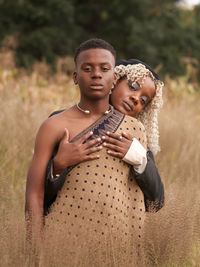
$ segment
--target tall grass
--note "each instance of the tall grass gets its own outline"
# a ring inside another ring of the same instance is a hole
[[[139,266],[200,266],[200,196],[199,192],[200,184],[200,136],[199,131],[200,119],[199,94],[191,90],[192,86],[185,78],[175,80],[166,79],[165,96],[165,104],[160,116],[160,133],[161,151],[156,158],[158,168],[165,186],[165,207],[156,214],[147,214],[144,229],[144,250],[140,257]],[[15,68],[8,53],[0,56],[0,128],[0,231],[1,235],[0,248],[0,266],[34,266],[34,252],[27,257],[25,242],[24,203],[25,184],[28,167],[32,156],[35,136],[38,128],[41,123],[52,111],[63,108],[68,107],[78,100],[78,93],[70,78],[59,70],[55,75],[51,76],[44,65],[37,65],[36,69],[29,75]],[[88,266],[87,259],[78,260],[78,255],[74,255],[74,264],[71,258],[67,264],[63,254],[67,249],[66,243],[59,244],[55,243],[50,245],[43,253],[41,266]],[[109,250],[109,266],[119,266],[112,254],[112,248]],[[129,259],[124,260],[124,266],[128,266]],[[103,266],[99,260],[99,266]],[[133,260],[130,266],[134,266]]]

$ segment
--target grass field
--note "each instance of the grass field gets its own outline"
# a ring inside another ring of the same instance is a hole
[[[161,151],[156,158],[158,168],[165,186],[166,198],[164,208],[155,214],[147,214],[144,233],[144,251],[141,257],[141,266],[200,266],[200,149],[200,94],[195,91],[193,86],[185,76],[173,80],[167,77],[164,95],[164,106],[160,115],[160,137]],[[24,217],[24,196],[27,171],[32,156],[35,136],[40,124],[52,111],[68,107],[79,99],[79,94],[71,79],[60,71],[55,75],[49,76],[45,65],[38,65],[34,71],[29,75],[18,70],[12,62],[9,54],[0,55],[0,132],[0,231],[1,235],[0,246],[0,266],[34,266],[34,256],[26,257]],[[57,257],[51,257],[52,260],[50,264],[46,253],[41,266],[77,266],[64,263]],[[82,266],[87,266],[84,260]],[[113,266],[118,266],[116,262]]]

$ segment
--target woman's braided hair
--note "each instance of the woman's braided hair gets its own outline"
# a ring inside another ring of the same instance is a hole
[[[159,80],[158,75],[149,66],[142,62],[138,60],[134,59],[127,60],[121,60],[117,63],[115,68],[115,72],[117,76],[117,80],[126,77],[128,81],[133,82],[140,81],[140,84],[144,83],[146,77],[151,77],[155,84],[156,91],[155,95],[149,104],[137,115],[137,119],[142,122],[146,130],[147,140],[147,145],[150,150],[155,154],[160,151],[159,140],[158,119],[158,115],[159,111],[162,106],[163,102],[162,95],[163,82]]]

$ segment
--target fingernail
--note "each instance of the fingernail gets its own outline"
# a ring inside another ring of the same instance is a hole
[[[109,130],[108,132],[107,130],[107,134],[110,134]]]
[[[106,146],[108,144],[104,142],[102,145]]]
[[[91,134],[93,134],[92,130],[90,133]]]
[[[105,139],[105,136],[102,136],[102,139]]]
[[[97,141],[101,141],[101,138],[97,138]]]

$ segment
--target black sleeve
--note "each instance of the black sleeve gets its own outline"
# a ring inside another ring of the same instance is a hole
[[[68,168],[65,169],[57,179],[53,179],[51,173],[51,168],[53,164],[53,159],[56,153],[57,153],[58,147],[59,144],[56,144],[54,150],[53,154],[50,160],[49,161],[46,169],[44,194],[44,215],[46,215],[51,205],[55,200],[58,192],[62,187],[65,181],[65,178],[67,174],[70,169]],[[49,117],[53,116],[60,113],[64,111],[65,110],[59,110],[52,113],[51,113]]]
[[[53,163],[53,157],[52,157],[49,162],[46,169],[45,183],[44,198],[44,215],[47,215],[50,207],[55,200],[57,196],[58,191],[61,190],[62,187],[66,179],[67,174],[71,171],[72,167],[68,167],[64,169],[58,178],[53,178],[52,175],[51,170]]]
[[[144,195],[144,199],[145,203],[146,211],[150,211],[155,212],[162,208],[164,204],[164,186],[161,180],[160,176],[156,167],[155,162],[153,155],[151,151],[147,151],[147,164],[145,169],[143,173],[139,174],[134,171],[133,167],[132,167],[134,174],[136,180],[142,191]]]

